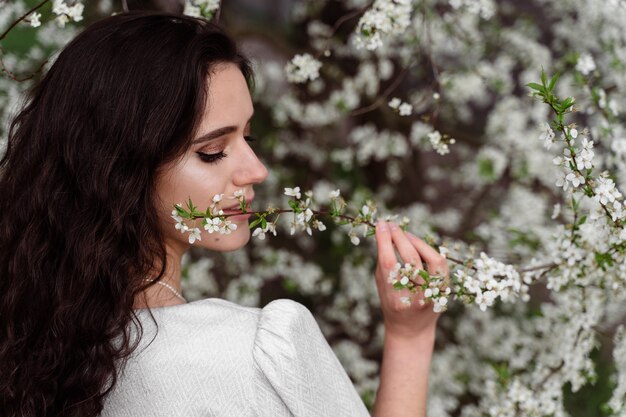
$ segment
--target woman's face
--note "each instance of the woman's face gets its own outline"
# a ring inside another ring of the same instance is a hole
[[[237,200],[227,199],[237,190],[242,189],[247,202],[254,197],[253,184],[263,182],[268,177],[268,170],[258,158],[246,139],[250,134],[250,122],[253,112],[252,102],[244,76],[235,64],[227,63],[216,67],[209,80],[209,91],[205,111],[197,134],[190,147],[181,159],[164,166],[161,175],[157,181],[157,194],[161,204],[159,214],[166,239],[166,245],[181,255],[189,247],[188,234],[175,229],[175,222],[171,217],[174,203],[182,203],[186,209],[186,202],[190,197],[198,210],[205,211],[212,203],[213,195],[224,194],[223,200],[217,203],[217,208],[225,208],[238,204]],[[201,219],[196,220],[201,232],[201,240],[196,240],[195,245],[218,251],[230,251],[238,249],[245,245],[250,238],[248,219],[236,219],[231,216],[227,218],[237,225],[237,229],[227,235],[214,232],[210,234],[201,227]],[[190,227],[194,223],[186,221]]]

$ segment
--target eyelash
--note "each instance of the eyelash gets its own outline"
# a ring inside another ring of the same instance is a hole
[[[227,156],[227,154],[222,151],[221,152],[214,154],[208,154],[201,152],[196,152],[201,160],[204,162],[209,163],[216,163]],[[248,142],[253,142],[257,139],[251,136],[244,136],[244,139]]]

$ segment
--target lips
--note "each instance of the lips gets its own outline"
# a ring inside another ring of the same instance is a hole
[[[239,203],[236,204],[230,207],[222,209],[225,213],[232,212],[236,213],[241,212],[240,208]],[[249,211],[250,209],[250,203],[253,201],[254,197],[250,198],[251,199],[246,198],[246,210]]]

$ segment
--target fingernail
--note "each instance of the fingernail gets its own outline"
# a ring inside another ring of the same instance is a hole
[[[387,223],[381,220],[377,222],[376,228],[382,232],[389,231]]]
[[[391,230],[395,230],[398,229],[398,225],[394,224],[396,223],[390,222],[390,226]]]

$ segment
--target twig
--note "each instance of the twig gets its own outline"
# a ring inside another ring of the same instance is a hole
[[[521,273],[529,272],[542,269],[550,270],[558,265],[554,263],[550,263],[548,264],[538,265],[531,267],[520,269],[517,271]],[[263,214],[268,212],[266,211],[248,211],[244,212],[238,212],[215,217],[221,217],[228,218],[226,217],[237,216],[243,214]],[[357,219],[353,217],[339,214],[334,217],[336,217],[353,222]],[[268,214],[278,214],[294,212],[294,210],[280,209],[272,212]],[[446,259],[460,265],[467,266],[463,261],[447,256]],[[328,211],[312,210],[313,214],[326,216],[330,214]],[[367,225],[375,229],[375,225],[365,220],[357,225]],[[204,218],[203,214],[194,216],[192,214],[191,220]],[[468,266],[472,269],[477,270],[472,266]],[[544,271],[543,275],[547,271]]]
[[[1,72],[5,72],[9,77],[10,78],[14,80],[14,81],[21,82],[31,79],[38,73],[42,70],[44,66],[48,61],[48,59],[44,60],[40,65],[38,69],[29,76],[25,78],[19,79],[16,77],[14,73],[7,69],[4,63],[4,61],[2,57],[0,57],[0,68]],[[4,49],[0,45],[0,49],[4,54]]]
[[[326,50],[329,44],[331,39],[336,33],[339,28],[346,22],[352,19],[361,15],[373,5],[373,2],[371,2],[362,8],[346,14],[340,17],[335,23],[332,28],[330,34],[326,38],[326,47],[322,49]],[[320,50],[313,56],[318,60],[325,51]]]
[[[412,60],[401,72],[398,76],[385,90],[379,97],[376,101],[369,105],[365,107],[351,111],[349,115],[353,117],[359,115],[372,111],[381,106],[386,100],[389,95],[396,89],[407,73],[413,64]]]
[[[369,4],[358,10],[356,10],[343,16],[336,21],[335,24],[332,29],[331,33],[329,37],[334,35],[341,25],[347,21],[362,14],[373,5],[373,2],[370,2]]]
[[[0,36],[0,41],[4,39],[12,28],[16,26],[19,22],[23,20],[29,15],[47,3],[50,0],[43,0],[43,1],[23,15],[9,26],[10,27],[4,31]]]
[[[246,211],[245,213],[241,212],[228,214],[218,216],[226,218],[232,216],[237,216],[243,214],[262,214],[267,212],[265,211]],[[272,211],[271,214],[277,214],[293,212],[293,210],[281,209],[280,210]],[[357,220],[353,217],[344,215],[337,215],[335,216],[343,219],[352,221]],[[313,213],[317,215],[327,215],[331,214],[327,211],[312,210]],[[368,221],[359,223],[359,225],[365,224],[373,228],[376,226]],[[204,218],[204,216],[193,216],[192,219],[197,219]]]
[[[530,272],[547,268],[548,270],[558,266],[557,264],[552,262],[552,263],[540,265],[523,269],[522,269],[518,272]]]
[[[215,23],[219,23],[221,12],[221,6],[222,8],[221,0],[219,0],[219,4],[216,12],[213,18],[215,22]]]

